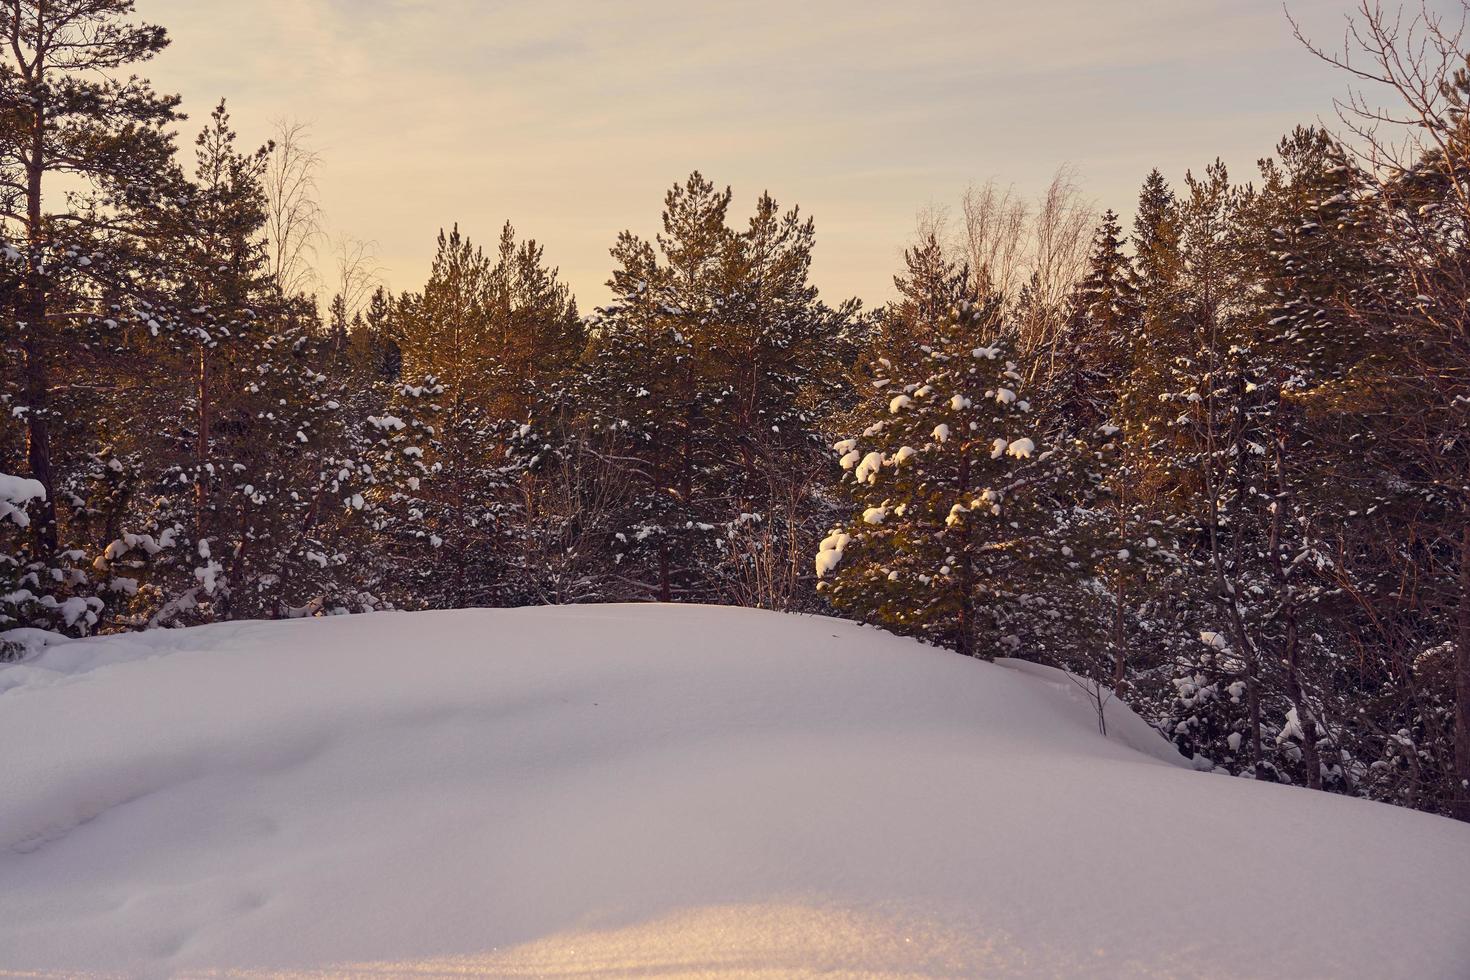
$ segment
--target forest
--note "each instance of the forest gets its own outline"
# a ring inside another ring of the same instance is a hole
[[[586,310],[521,229],[444,228],[425,283],[399,292],[377,282],[362,246],[319,255],[313,150],[304,130],[286,124],[266,146],[241,145],[224,101],[199,121],[134,72],[170,42],[164,28],[134,22],[132,0],[13,0],[0,18],[0,652],[21,658],[39,629],[78,636],[219,622],[422,609],[645,601],[731,605],[849,618],[979,658],[1016,657],[1071,671],[1098,705],[1121,699],[1205,769],[1470,818],[1470,46],[1432,11],[1362,6],[1345,50],[1304,45],[1342,70],[1343,102],[1288,134],[1244,177],[1208,157],[1177,181],[1145,168],[1134,214],[1094,213],[1064,167],[1038,202],[993,183],[971,187],[955,210],[926,213],[880,305],[820,297],[809,273],[818,230],[811,215],[769,193],[738,197],[713,174],[682,174],[647,212],[653,238],[610,228],[609,302]]]

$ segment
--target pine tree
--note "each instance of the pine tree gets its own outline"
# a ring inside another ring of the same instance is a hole
[[[352,331],[353,371],[372,382],[394,382],[401,376],[403,362],[401,339],[401,326],[398,321],[396,300],[388,290],[379,285],[371,296],[363,316],[362,329]]]
[[[1138,643],[1139,635],[1150,630],[1145,612],[1176,565],[1173,537],[1150,513],[1137,491],[1140,455],[1124,433],[1124,397],[1135,377],[1135,350],[1146,342],[1138,273],[1126,252],[1118,216],[1109,210],[1094,234],[1085,274],[1073,290],[1067,322],[1051,352],[1053,365],[1032,389],[1036,423],[1053,455],[1052,477],[1044,489],[1049,538],[1061,552],[1034,567],[1030,603],[1034,612],[1024,636],[1027,648],[1093,683],[1092,693],[1101,700],[1106,690],[1120,697],[1127,692],[1131,675],[1151,666],[1156,645]]]
[[[505,466],[505,421],[495,413],[500,365],[494,354],[499,336],[492,317],[492,263],[457,227],[447,234],[441,231],[430,277],[422,292],[401,295],[398,306],[402,340],[404,382],[398,386],[399,398],[388,407],[392,417],[414,417],[426,440],[405,449],[422,460],[422,469],[409,492],[399,491],[395,536],[401,549],[411,540],[418,545],[400,556],[414,583],[408,594],[429,606],[496,605],[505,576],[507,511],[513,506]]]
[[[709,352],[706,384],[715,390],[709,439],[726,450],[712,454],[708,478],[723,490],[724,513],[720,515],[726,558],[721,567],[722,591],[751,605],[792,609],[809,594],[807,555],[815,542],[820,518],[809,490],[826,468],[822,432],[839,367],[835,358],[850,312],[826,307],[808,279],[816,227],[795,208],[782,212],[770,194],[761,194],[746,230],[734,239],[722,272],[723,296],[714,315],[695,334],[696,345]]]
[[[619,297],[596,316],[583,379],[591,429],[608,457],[624,460],[634,477],[615,536],[618,566],[630,586],[668,601],[676,596],[733,599],[788,609],[811,592],[802,557],[814,535],[817,517],[810,490],[821,471],[819,433],[840,390],[837,360],[856,308],[827,308],[808,279],[815,226],[796,209],[783,212],[769,193],[761,196],[745,231],[737,233],[726,225],[732,192],[721,191],[697,172],[666,195],[662,231],[653,245],[625,232],[612,252],[619,265],[610,284]]]
[[[147,195],[168,163],[173,149],[166,127],[174,119],[178,98],[156,95],[145,80],[117,75],[120,69],[151,58],[169,43],[162,28],[126,22],[134,7],[132,0],[77,0],[63,4],[37,0],[17,0],[0,13],[0,27],[10,40],[0,58],[0,178],[18,191],[17,216],[6,220],[6,237],[13,241],[22,266],[12,307],[6,311],[4,342],[17,352],[18,382],[11,407],[25,423],[27,468],[47,491],[33,525],[41,553],[54,552],[58,546],[57,501],[76,454],[53,444],[53,434],[67,407],[57,404],[52,387],[71,346],[70,324],[94,325],[81,312],[105,318],[96,301],[127,273],[108,258],[120,244],[125,255],[129,229],[126,216],[138,197]],[[63,176],[81,182],[84,194],[64,197],[45,196],[46,177]]]
[[[580,356],[586,344],[585,330],[569,288],[559,280],[557,268],[546,266],[543,248],[534,240],[518,241],[514,227],[507,221],[502,228],[495,265],[489,270],[486,307],[495,377],[493,382],[496,394],[489,409],[498,417],[508,419],[530,419],[543,388],[562,378]]]
[[[708,414],[698,383],[699,378],[686,310],[674,302],[675,274],[658,263],[651,245],[625,232],[612,253],[620,265],[610,283],[620,296],[597,312],[591,325],[592,338],[582,385],[589,414],[588,424],[604,455],[619,460],[633,479],[613,532],[614,560],[630,587],[665,602],[699,588],[702,567],[716,559],[714,529],[696,496],[697,451],[703,448],[703,423]],[[687,294],[691,286],[685,281],[680,292]]]
[[[339,507],[347,510],[363,478],[345,447],[340,382],[325,375],[323,340],[293,318],[266,270],[263,191],[259,180],[266,153],[240,154],[222,103],[197,141],[194,175],[173,174],[169,188],[138,213],[149,221],[153,245],[151,263],[138,262],[138,288],[150,296],[147,327],[131,339],[132,370],[150,380],[113,409],[114,417],[131,420],[113,430],[95,468],[102,532],[95,568],[109,574],[119,624],[152,625],[320,610],[344,599],[355,604],[341,571],[349,564],[334,542],[343,524],[333,519]],[[173,418],[173,424],[160,428],[157,418]]]
[[[726,266],[737,244],[726,222],[731,197],[697,172],[667,192],[657,247],[625,231],[611,253],[618,264],[609,283],[618,298],[595,316],[585,378],[591,427],[607,455],[623,459],[633,478],[613,538],[619,572],[633,589],[667,602],[677,597],[711,597],[709,569],[721,561],[718,521],[727,508],[720,499],[726,490],[712,475],[727,449],[714,438],[711,421],[728,411],[729,390],[715,382],[714,352],[699,342],[720,316],[727,299]]]

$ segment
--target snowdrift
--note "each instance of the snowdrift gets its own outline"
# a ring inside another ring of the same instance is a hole
[[[682,975],[1470,977],[1470,826],[1387,806],[1195,772],[1137,718],[1113,704],[1105,738],[1081,693],[1063,675],[976,662],[840,621],[704,607],[610,606],[407,614],[218,626],[57,644],[0,673],[0,973],[52,976],[665,976]]]

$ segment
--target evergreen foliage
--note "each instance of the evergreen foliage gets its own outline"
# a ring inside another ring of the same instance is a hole
[[[669,190],[652,240],[624,230],[612,245],[611,300],[585,317],[542,246],[506,223],[488,253],[457,227],[440,233],[427,282],[396,295],[348,268],[323,317],[270,260],[270,146],[242,150],[222,101],[187,155],[174,146],[178,102],[130,73],[168,44],[162,28],[131,23],[131,0],[16,0],[0,15],[9,43],[0,56],[0,658],[23,655],[35,629],[84,633],[380,609],[605,601],[704,601],[846,615],[981,658],[1022,657],[1067,669],[1097,703],[1122,697],[1203,767],[1470,817],[1470,268],[1464,243],[1470,223],[1470,67],[1450,72],[1421,122],[1428,135],[1399,168],[1370,167],[1322,129],[1296,128],[1243,184],[1217,161],[1172,187],[1157,169],[1144,178],[1133,219],[1102,214],[1079,272],[1053,244],[1047,273],[992,272],[1005,243],[975,240],[975,271],[936,233],[907,249],[889,304],[826,303],[811,280],[816,223],[764,192],[740,221],[733,193],[696,172]]]

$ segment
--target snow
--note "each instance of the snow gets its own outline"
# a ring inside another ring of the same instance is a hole
[[[7,520],[21,527],[29,527],[30,519],[25,508],[31,501],[44,500],[46,496],[44,486],[37,480],[0,473],[0,522]]]
[[[874,484],[883,464],[883,458],[881,453],[875,451],[867,453],[857,465],[854,473],[857,483]]]
[[[212,626],[52,644],[0,673],[0,970],[56,976],[340,976],[717,975],[1465,977],[1470,971],[1463,884],[1470,879],[1470,827],[1417,811],[1192,770],[1137,717],[1110,701],[1104,737],[1085,689],[1067,674],[1015,662],[986,664],[837,620],[712,607],[640,605],[410,613]]]
[[[819,548],[815,561],[815,571],[818,579],[835,570],[840,564],[846,547],[851,541],[850,536],[839,530],[831,533],[819,543]]]
[[[1294,738],[1300,740],[1305,738],[1300,722],[1296,708],[1292,708],[1287,711],[1284,725],[1282,729],[1277,735],[1275,739],[1278,745]]]
[[[1029,438],[1022,438],[1010,442],[1006,450],[1006,454],[1014,458],[1021,459],[1031,458],[1035,450],[1035,443]]]
[[[60,603],[58,608],[67,627],[75,627],[80,621],[84,621],[89,625],[95,624],[97,620],[97,613],[101,611],[102,601],[93,597],[89,598],[72,596],[66,599]]]
[[[1228,649],[1228,642],[1224,634],[1214,631],[1204,631],[1199,634],[1199,641],[1212,649],[1223,651]]]
[[[45,499],[45,491],[43,485],[37,480],[0,473],[0,499],[13,504],[24,505],[33,500]]]

